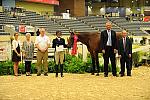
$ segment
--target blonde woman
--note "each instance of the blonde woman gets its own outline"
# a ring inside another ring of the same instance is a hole
[[[13,49],[12,60],[14,63],[14,75],[17,76],[18,76],[18,65],[20,60],[21,62],[20,49],[20,41],[18,39],[18,33],[15,33],[14,36],[14,40],[12,42]]]
[[[22,49],[23,53],[24,60],[25,62],[25,66],[26,76],[31,76],[30,71],[31,67],[31,63],[33,59],[34,53],[34,44],[32,40],[31,42],[31,34],[30,33],[26,33],[26,39],[23,43]]]

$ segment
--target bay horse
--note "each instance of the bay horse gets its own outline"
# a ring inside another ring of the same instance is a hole
[[[86,45],[88,50],[90,53],[92,60],[92,69],[91,73],[92,71],[91,75],[94,75],[95,73],[95,62],[96,64],[97,72],[96,76],[99,76],[100,69],[99,66],[99,62],[98,53],[101,53],[102,51],[102,49],[100,45],[101,43],[100,44],[101,37],[100,32],[82,32],[78,33],[70,32],[70,36],[68,40],[68,46],[73,45],[73,38],[75,34],[78,38],[78,41]],[[116,33],[117,41],[121,36],[121,34],[120,33]]]

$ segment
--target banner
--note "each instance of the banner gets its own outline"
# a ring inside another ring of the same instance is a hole
[[[70,19],[69,13],[62,13],[63,17],[63,19]]]
[[[144,22],[149,22],[150,20],[150,16],[146,16],[145,18],[144,16]]]
[[[31,26],[26,26],[26,32],[35,32],[35,28]]]
[[[10,41],[0,41],[0,61],[4,61],[11,60],[11,45]]]
[[[43,3],[50,4],[59,5],[59,1],[57,0],[26,0],[24,1],[35,2]]]
[[[15,26],[11,25],[5,25],[8,27],[14,30],[15,30]]]
[[[19,25],[19,32],[23,33],[27,32],[25,30],[25,26],[23,25]]]

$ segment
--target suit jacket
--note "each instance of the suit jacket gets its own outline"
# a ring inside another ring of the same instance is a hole
[[[61,37],[59,42],[58,38],[57,38],[53,39],[52,49],[53,48],[55,48],[56,51],[56,46],[63,45],[65,49],[67,47],[65,43],[65,39],[62,38]]]
[[[107,30],[105,30],[101,32],[101,46],[102,50],[105,49],[106,45],[107,47],[108,35]],[[115,31],[111,30],[111,37],[112,45],[113,49],[117,49],[117,46],[116,41],[117,41],[116,36],[116,32]]]
[[[118,45],[118,54],[123,56],[125,54],[127,56],[130,54],[132,54],[132,44],[131,40],[127,37],[126,38],[126,42],[125,51],[124,49],[123,38],[120,39]]]

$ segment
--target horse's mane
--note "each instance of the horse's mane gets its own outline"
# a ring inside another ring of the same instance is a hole
[[[100,34],[101,33],[95,32],[79,32],[81,33],[76,33],[77,37],[78,35],[78,40],[84,44],[86,44],[88,46],[90,41],[95,40],[97,40],[99,38]],[[98,37],[98,38],[97,39],[97,37]]]
[[[75,33],[77,36],[89,38],[95,37],[99,36],[98,37],[100,36],[100,32],[78,32],[80,33]],[[121,38],[121,32],[116,32],[116,36],[118,40],[119,39]]]
[[[100,34],[100,32],[78,32],[74,34],[79,35],[87,35],[85,36],[93,35]]]

